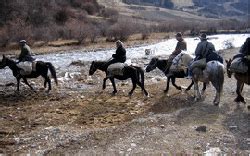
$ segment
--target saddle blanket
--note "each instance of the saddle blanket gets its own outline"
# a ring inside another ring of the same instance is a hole
[[[169,69],[171,72],[179,72],[184,71],[188,68],[187,67],[181,66],[179,66],[172,64]]]
[[[31,74],[31,72],[36,70],[36,61],[32,62],[26,61],[25,62],[21,62],[17,64],[17,68],[18,67],[21,69],[20,74],[23,75],[27,75]]]
[[[248,72],[248,68],[247,64],[243,62],[242,58],[235,58],[232,62],[230,67],[230,71],[232,72],[243,73],[247,73]]]
[[[123,70],[126,65],[127,64],[121,63],[115,63],[110,65],[109,65],[107,69],[107,75],[108,77],[117,76],[123,76]]]

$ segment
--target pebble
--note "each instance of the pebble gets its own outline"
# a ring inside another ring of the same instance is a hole
[[[131,147],[136,147],[137,145],[135,143],[131,143]]]
[[[161,128],[165,128],[165,125],[160,125]]]
[[[206,126],[198,126],[195,130],[199,132],[206,132],[207,130],[206,131]]]

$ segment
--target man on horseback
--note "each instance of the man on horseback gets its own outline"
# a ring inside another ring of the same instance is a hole
[[[239,54],[235,55],[233,58],[233,59],[232,63],[231,68],[236,68],[231,70],[235,70],[237,72],[244,73],[244,71],[249,72],[250,72],[250,67],[249,69],[250,65],[250,37],[248,37],[242,46],[239,52]],[[240,69],[241,68],[247,68],[245,69]],[[238,67],[239,69],[237,69]]]
[[[17,66],[21,69],[20,72],[21,75],[27,75],[31,73],[32,72],[32,68],[33,64],[32,62],[35,60],[31,55],[31,50],[29,46],[27,44],[26,40],[20,40],[19,43],[21,50],[21,52],[18,58],[18,61]]]
[[[35,60],[36,59],[32,58],[31,54],[32,54],[30,47],[28,46],[26,40],[21,40],[20,42],[19,40],[20,49],[21,47],[21,52],[18,58],[19,62],[29,61],[31,62]]]
[[[195,51],[195,58],[193,64],[192,62],[189,68],[188,73],[187,79],[192,77],[191,74],[192,70],[196,67],[204,68],[206,67],[206,63],[213,60],[217,60],[221,62],[222,64],[223,60],[216,52],[215,54],[215,49],[214,45],[210,42],[207,41],[207,36],[204,32],[202,35],[201,33],[200,40],[201,40],[198,44]]]
[[[175,49],[169,57],[167,67],[168,69],[171,65],[173,60],[177,55],[181,53],[182,50],[187,50],[187,44],[183,38],[181,33],[179,31],[175,36],[177,41],[178,41]]]
[[[117,43],[116,44],[117,50],[116,48],[116,53],[112,55],[112,59],[109,61],[108,61],[106,65],[108,66],[115,63],[124,63],[126,60],[126,51],[124,47],[122,42],[119,40],[115,42]]]
[[[122,42],[119,39],[117,42],[116,40],[116,44],[117,50],[116,48],[116,53],[112,55],[112,59],[105,64],[108,69],[108,71],[112,71],[108,73],[112,75],[114,74],[123,75],[123,70],[125,65],[124,63],[126,60],[126,51],[124,47]]]

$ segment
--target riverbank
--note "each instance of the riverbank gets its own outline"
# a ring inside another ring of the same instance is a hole
[[[30,46],[34,55],[44,54],[59,53],[63,53],[71,51],[78,51],[80,50],[84,52],[105,50],[110,49],[115,49],[115,43],[113,42],[107,42],[105,38],[100,38],[94,43],[88,42],[85,44],[81,45],[77,45],[75,40],[61,40],[45,43],[47,42],[38,42],[32,43],[34,44]],[[174,33],[151,33],[147,38],[143,40],[141,34],[132,35],[128,40],[124,42],[125,47],[127,48],[134,47],[142,45],[151,44],[157,43],[166,39],[172,38],[174,37]],[[1,54],[12,55],[13,55],[17,56],[20,52],[19,48],[17,43],[13,43],[6,48],[0,49]],[[29,45],[29,41],[27,41],[28,43]]]
[[[151,97],[145,98],[138,87],[131,98],[127,96],[128,92],[132,87],[130,81],[121,82],[117,81],[118,94],[115,96],[111,96],[112,88],[109,83],[106,90],[102,91],[101,86],[104,73],[98,71],[91,78],[88,76],[89,64],[79,66],[81,75],[63,82],[61,81],[57,87],[53,85],[53,91],[49,94],[44,93],[42,79],[34,79],[28,81],[36,88],[37,92],[32,92],[26,85],[21,85],[21,90],[19,94],[15,93],[16,86],[13,84],[8,86],[0,85],[0,98],[2,99],[0,105],[0,124],[2,128],[0,132],[0,153],[58,155],[63,154],[70,155],[93,154],[114,154],[118,155],[131,154],[201,154],[207,150],[216,147],[223,153],[246,155],[249,154],[249,138],[248,134],[249,130],[249,112],[245,104],[238,104],[234,103],[236,83],[234,78],[229,79],[225,74],[225,81],[223,95],[219,106],[213,106],[212,102],[214,98],[215,93],[212,85],[208,87],[205,96],[203,100],[194,103],[193,95],[193,91],[185,92],[178,91],[171,84],[168,96],[163,92],[166,82],[163,74],[157,70],[151,73],[145,73],[145,86]],[[225,50],[221,53],[225,59],[231,58],[240,48]],[[243,93],[246,99],[247,105],[250,105],[249,86],[245,86]],[[189,86],[190,80],[185,79],[177,79],[177,84],[184,86]],[[195,131],[198,126],[206,126],[206,131]],[[142,59],[143,64],[148,63],[149,59]]]

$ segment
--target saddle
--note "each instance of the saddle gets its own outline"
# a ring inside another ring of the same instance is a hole
[[[119,76],[123,76],[123,71],[125,66],[128,66],[126,64],[122,63],[116,63],[109,65],[107,69],[107,75],[108,77]]]
[[[31,74],[32,71],[36,71],[36,63],[38,62],[34,61],[33,62],[27,61],[23,61],[25,62],[21,62],[17,64],[17,67],[21,69],[20,72],[20,74],[24,76],[24,75],[28,75]]]
[[[243,74],[248,72],[248,67],[247,63],[248,64],[246,60],[245,59],[245,62],[243,58],[235,58],[232,62],[230,67],[230,71],[232,72],[241,73]]]

